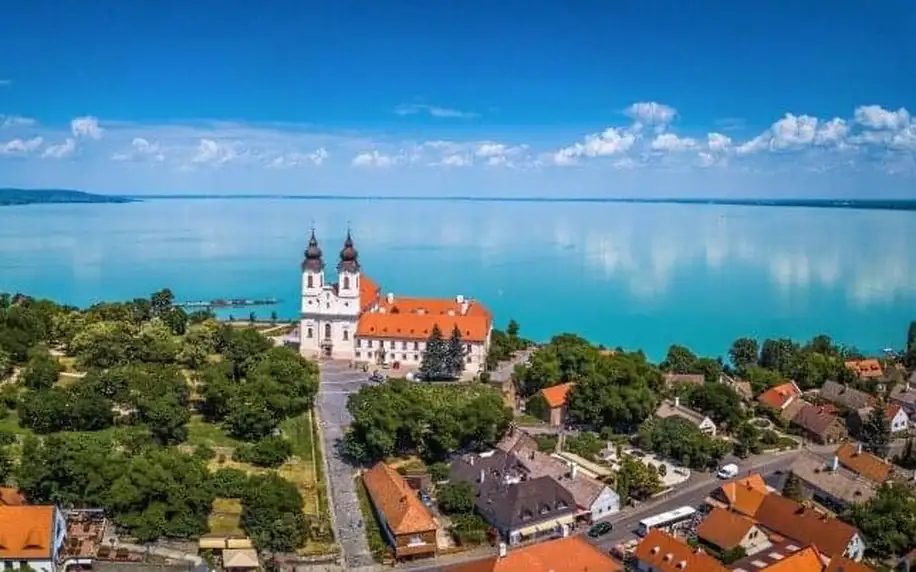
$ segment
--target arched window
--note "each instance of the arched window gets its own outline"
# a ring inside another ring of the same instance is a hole
[[[313,277],[310,273],[307,277],[307,287],[309,288],[313,288]]]
[[[331,324],[327,323],[326,325],[325,323],[325,338],[329,338],[332,336],[331,331]]]
[[[342,332],[342,336],[344,341],[348,341],[349,337],[349,333],[346,329]]]
[[[345,290],[349,290],[350,286],[350,279],[348,276],[344,276],[343,279],[343,289]]]
[[[313,329],[310,327],[308,327],[307,330],[307,338],[312,338],[313,336]]]

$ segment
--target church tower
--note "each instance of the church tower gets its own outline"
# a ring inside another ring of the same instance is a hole
[[[343,247],[340,253],[340,260],[337,266],[338,276],[338,296],[343,304],[341,308],[343,314],[357,318],[360,313],[360,265],[358,259],[358,254],[349,229]]]
[[[320,349],[319,340],[319,334],[321,307],[321,295],[324,285],[324,267],[323,254],[315,235],[313,228],[311,234],[302,264],[301,314],[300,329],[300,354],[308,356],[318,355]]]

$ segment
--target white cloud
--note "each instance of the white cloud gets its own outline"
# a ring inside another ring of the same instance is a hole
[[[471,158],[465,155],[457,154],[445,156],[437,165],[439,166],[446,167],[467,167],[471,166],[473,162]]]
[[[687,137],[678,137],[677,135],[669,133],[664,133],[656,136],[650,145],[651,149],[656,151],[675,152],[684,151],[696,147],[697,143],[695,139]]]
[[[245,154],[239,148],[239,143],[232,141],[219,141],[208,138],[202,138],[199,142],[195,153],[191,159],[191,164],[202,165],[208,165],[216,167],[238,160]]]
[[[93,116],[77,117],[71,121],[71,132],[75,138],[87,137],[96,140],[102,137],[104,130],[99,126],[99,122],[97,118]]]
[[[731,148],[732,144],[732,139],[724,134],[713,132],[707,134],[707,145],[709,150],[715,152],[723,152]]]
[[[121,153],[117,153],[112,156],[112,159],[118,161],[134,161],[151,160],[157,162],[161,162],[165,160],[165,156],[162,151],[160,144],[155,141],[151,142],[145,138],[139,137],[135,137],[132,141],[130,150]]]
[[[427,114],[434,117],[443,118],[462,118],[467,119],[480,117],[478,113],[463,111],[451,108],[440,107],[423,104],[413,103],[415,104],[402,104],[395,108],[394,112],[398,115],[404,116],[408,115]]]
[[[23,127],[30,127],[35,125],[36,123],[35,119],[14,115],[4,115],[0,114],[0,127],[4,128]]]
[[[855,111],[855,121],[867,128],[879,130],[901,130],[906,128],[910,122],[910,114],[906,109],[901,108],[896,111],[887,110],[877,105],[859,106]]]
[[[667,105],[655,102],[640,102],[633,104],[625,110],[626,115],[639,122],[655,125],[664,125],[670,123],[678,113],[674,108]]]
[[[775,151],[798,150],[816,145],[823,146],[836,146],[842,148],[846,147],[849,133],[849,127],[845,120],[837,118],[824,122],[813,116],[787,113],[784,117],[777,121],[765,132],[738,146],[736,151],[740,155],[747,155],[766,150]]]
[[[376,150],[369,152],[365,152],[358,155],[352,160],[351,164],[356,167],[373,167],[384,168],[393,166],[397,162],[395,157],[389,155],[383,154]]]
[[[555,164],[563,166],[576,164],[578,159],[582,157],[602,157],[624,153],[634,146],[636,137],[633,133],[625,129],[613,128],[607,128],[603,132],[587,135],[584,141],[562,149],[554,153],[552,157]]]
[[[268,165],[273,168],[289,168],[310,165],[317,166],[321,166],[329,156],[328,152],[325,148],[321,147],[310,153],[290,152],[274,158]]]
[[[73,155],[76,150],[76,141],[72,138],[67,138],[63,143],[49,146],[46,148],[42,156],[43,158],[62,159],[67,158]]]
[[[478,157],[484,159],[487,166],[496,167],[500,166],[511,167],[517,166],[518,160],[523,159],[528,149],[527,145],[512,146],[501,143],[489,142],[483,142],[478,145],[474,153]]]
[[[30,139],[14,139],[5,143],[0,144],[0,155],[25,155],[33,152],[40,148],[43,143],[43,137],[35,137]]]

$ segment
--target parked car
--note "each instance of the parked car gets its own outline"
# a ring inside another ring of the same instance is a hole
[[[717,477],[721,479],[730,479],[736,477],[739,473],[739,467],[735,464],[726,464],[719,469],[717,473]]]
[[[385,376],[381,373],[377,371],[371,374],[369,378],[369,381],[373,383],[380,383],[384,382],[385,378]]]
[[[610,523],[604,522],[600,522],[591,527],[591,528],[588,532],[588,537],[596,538],[604,535],[612,531],[613,527]]]

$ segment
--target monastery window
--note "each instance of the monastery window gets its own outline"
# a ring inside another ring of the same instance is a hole
[[[402,355],[401,359],[406,361],[407,359],[407,354],[402,354]]]
[[[308,338],[312,338],[313,336],[313,329],[312,327],[308,327],[306,331],[306,337]]]
[[[343,289],[345,290],[349,290],[350,286],[350,280],[348,276],[344,276],[343,279]]]
[[[325,324],[325,334],[324,334],[326,338],[330,338],[332,336],[331,329],[331,324],[327,323],[329,324]]]
[[[396,359],[394,352],[389,354],[389,359],[393,361]]]
[[[371,339],[369,340],[367,340],[367,348],[371,348],[373,347],[373,343]]]
[[[309,288],[313,288],[313,277],[312,275],[308,275],[307,278],[307,287]]]
[[[355,356],[358,360],[361,356],[361,352],[357,351],[355,352]]]
[[[470,356],[469,355],[466,359],[467,363],[472,363],[472,357]]]
[[[471,344],[467,344],[466,347],[466,352],[470,354],[472,351],[472,346]]]
[[[407,349],[407,343],[406,341],[402,341],[402,344],[401,349]]]
[[[416,361],[420,358],[419,357],[418,354],[413,354],[413,360]]]
[[[349,337],[349,332],[346,330],[344,330],[343,333],[343,339],[344,341],[348,341]]]
[[[419,343],[415,341],[414,343],[413,341],[413,350],[417,351],[418,349],[419,351]]]

